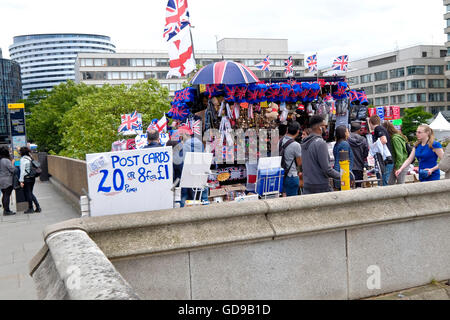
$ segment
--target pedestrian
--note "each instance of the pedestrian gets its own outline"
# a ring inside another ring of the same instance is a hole
[[[346,151],[349,153],[350,169],[350,173],[353,170],[354,158],[353,152],[348,141],[349,135],[350,135],[347,126],[340,126],[336,128],[336,143],[333,149],[333,153],[335,161],[334,164],[334,170],[340,173],[340,151]],[[334,180],[334,188],[338,191],[341,187],[340,180]]]
[[[148,129],[147,131],[147,135],[148,145],[143,149],[155,148],[164,147],[160,144],[160,140],[159,131],[155,129]]]
[[[450,179],[450,143],[446,148],[446,150],[444,155],[439,164],[439,169],[445,172],[445,179]]]
[[[407,137],[403,135],[400,131],[398,131],[390,121],[384,121],[382,126],[387,130],[389,135],[391,139],[392,149],[392,155],[394,163],[394,169],[391,173],[388,183],[390,185],[400,184],[404,184],[409,167],[404,168],[398,177],[396,176],[395,172],[400,169],[403,163],[407,160],[408,156],[408,152],[406,144],[408,143]]]
[[[437,163],[438,158],[442,159],[444,155],[442,146],[439,142],[435,141],[434,132],[428,125],[422,125],[417,128],[416,135],[417,141],[409,157],[403,164],[400,169],[395,172],[396,176],[398,177],[404,169],[414,162],[415,158],[417,158],[419,162],[419,180],[422,182],[440,180],[440,172]]]
[[[14,215],[17,213],[10,211],[10,199],[13,188],[13,176],[15,173],[15,168],[12,161],[9,150],[5,147],[0,147],[0,188],[2,192],[2,203],[4,210],[2,214],[6,216],[10,215]]]
[[[20,147],[20,154],[21,157],[20,162],[20,176],[19,181],[21,186],[24,190],[25,199],[28,203],[28,209],[23,214],[32,214],[36,212],[41,212],[41,208],[34,194],[33,195],[33,190],[35,183],[35,177],[30,175],[32,168],[32,162],[33,160],[31,156],[29,148],[25,147]],[[36,208],[37,209],[33,210],[33,202]]]
[[[381,118],[377,115],[373,115],[368,119],[369,127],[373,137],[373,143],[375,144],[379,138],[382,145],[386,145],[389,150],[391,156],[393,152],[391,143],[391,139],[387,131],[381,124]],[[382,184],[384,186],[388,185],[390,175],[394,168],[394,162],[391,157],[384,159],[384,169],[381,173]]]
[[[319,115],[315,115],[310,118],[308,127],[311,131],[307,138],[303,140],[301,144],[302,154],[302,162],[304,185],[304,194],[312,194],[328,192],[332,191],[329,180],[329,177],[340,181],[340,173],[332,168],[327,144],[322,137],[326,125],[323,117]]]
[[[364,171],[366,160],[368,156],[369,152],[367,139],[362,135],[361,128],[361,124],[358,122],[353,122],[351,125],[351,132],[349,137],[348,142],[352,150],[354,158],[352,171],[355,179],[355,181],[360,181],[364,180]],[[362,182],[356,182],[356,189],[362,187]]]
[[[288,129],[286,134],[283,139],[279,143],[279,154],[282,158],[282,167],[285,171],[284,175],[283,188],[283,193],[286,197],[297,196],[299,192],[300,182],[300,177],[298,172],[297,167],[302,165],[301,155],[301,148],[300,144],[295,140],[300,134],[300,124],[296,121],[291,121],[288,125]]]

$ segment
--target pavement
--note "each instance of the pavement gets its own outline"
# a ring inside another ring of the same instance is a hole
[[[34,282],[29,273],[29,262],[32,258],[44,245],[43,232],[46,226],[74,218],[80,218],[79,214],[61,194],[48,182],[41,182],[37,180],[34,192],[42,208],[42,212],[24,216],[23,212],[19,212],[14,216],[5,216],[1,215],[3,208],[0,209],[0,300],[36,300],[37,296]],[[380,296],[368,298],[364,300],[450,300],[450,282],[434,282],[426,286],[404,290]],[[13,195],[11,209],[15,211],[15,199]]]
[[[67,220],[81,217],[78,213],[49,182],[41,182],[37,179],[34,192],[42,208],[42,212],[26,215],[20,212],[13,216],[2,216],[3,208],[0,208],[0,300],[36,300],[37,296],[34,282],[29,273],[29,269],[28,265],[31,258],[44,246],[43,231],[46,226]],[[15,211],[15,197],[12,195],[12,201],[11,210]]]

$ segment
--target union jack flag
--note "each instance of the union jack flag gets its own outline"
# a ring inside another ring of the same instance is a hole
[[[131,114],[126,114],[121,116],[121,120],[122,122],[118,129],[118,133],[134,130],[142,130],[142,122],[136,110]]]
[[[188,7],[187,0],[169,0],[167,4],[166,11],[166,20],[164,32],[163,36],[166,41],[170,41],[174,37],[183,29],[190,24],[189,17],[190,19]]]
[[[270,68],[269,68],[271,64],[269,56],[268,56],[260,63],[255,65],[254,67],[259,69],[263,71],[270,71]]]
[[[189,122],[189,126],[193,133],[193,134],[197,135],[201,135],[202,120],[192,120],[190,121]]]
[[[285,72],[286,76],[292,76],[294,72],[293,68],[293,64],[292,57],[291,55],[286,61],[285,59]]]
[[[338,57],[334,60],[333,64],[333,68],[332,70],[348,71],[348,55],[345,55]]]
[[[309,71],[310,72],[318,71],[317,58],[317,54],[316,54],[307,58],[306,61]]]

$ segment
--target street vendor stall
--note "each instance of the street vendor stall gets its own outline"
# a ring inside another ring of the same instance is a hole
[[[259,79],[246,67],[233,61],[223,61],[207,66],[200,70],[191,81],[192,86],[176,92],[172,107],[167,116],[173,120],[172,126],[174,130],[181,126],[189,126],[196,135],[203,137],[206,144],[206,151],[214,154],[212,170],[213,174],[209,177],[210,193],[210,200],[221,201],[233,200],[242,196],[258,192],[256,185],[258,177],[257,163],[260,158],[278,156],[279,126],[291,121],[297,121],[305,129],[311,116],[317,114],[323,115],[328,125],[328,130],[324,140],[330,141],[334,140],[334,131],[337,126],[342,125],[348,126],[351,120],[359,120],[365,125],[368,101],[364,92],[351,90],[343,77],[267,79]],[[282,179],[277,182],[281,188]]]

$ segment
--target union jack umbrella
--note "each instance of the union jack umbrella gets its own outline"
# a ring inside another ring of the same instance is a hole
[[[255,65],[254,67],[260,69],[262,71],[270,71],[270,68],[269,68],[271,64],[269,56],[268,56],[260,63]]]
[[[293,64],[292,57],[291,55],[286,61],[285,59],[285,74],[288,76],[292,76],[294,72],[293,68]]]
[[[309,71],[310,72],[318,71],[317,56],[317,54],[316,54],[307,58],[306,61]]]
[[[348,71],[348,55],[345,55],[338,57],[334,60],[333,64],[333,68],[332,70]]]
[[[204,67],[199,71],[195,74],[190,83],[194,85],[203,84],[223,84],[232,85],[243,84],[256,83],[260,81],[256,75],[247,67],[239,63],[225,60],[208,65]]]
[[[131,114],[126,114],[121,116],[121,120],[122,122],[118,129],[118,133],[134,130],[142,130],[142,122],[136,110]]]

